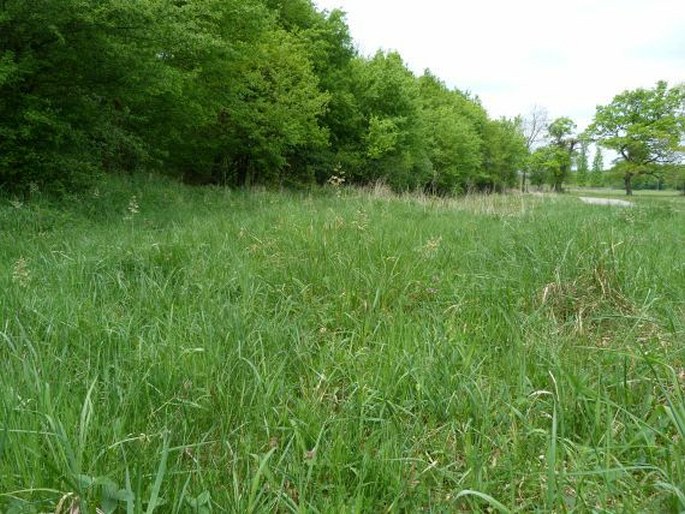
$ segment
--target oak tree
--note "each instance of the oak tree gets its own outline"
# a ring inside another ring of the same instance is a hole
[[[661,81],[652,89],[640,88],[624,92],[614,97],[613,101],[605,106],[598,106],[593,122],[587,131],[603,147],[616,151],[619,155],[617,169],[622,173],[627,196],[632,194],[632,182],[635,177],[646,174],[652,174],[662,165],[676,162],[682,149],[682,140],[685,133],[685,86],[669,88],[667,82]]]

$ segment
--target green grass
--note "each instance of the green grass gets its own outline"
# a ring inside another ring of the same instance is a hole
[[[682,203],[645,202],[633,210],[584,205],[572,196],[471,197],[457,200],[393,197],[380,191],[250,192],[184,188],[173,184],[111,180],[96,191],[55,204],[39,196],[22,204],[4,198],[0,207],[0,503],[0,512],[64,512],[77,503],[81,512],[285,512],[585,512],[680,512],[685,509],[685,410],[681,388],[685,377],[685,236]]]

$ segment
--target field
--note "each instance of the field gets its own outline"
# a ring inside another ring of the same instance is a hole
[[[452,200],[392,196],[382,189],[363,191],[333,188],[306,192],[244,192],[112,179],[97,190],[56,203],[38,194],[26,201],[2,199],[0,212],[0,512],[199,512],[683,512],[685,505],[685,198],[644,198],[632,209],[582,205],[574,196],[470,197]]]

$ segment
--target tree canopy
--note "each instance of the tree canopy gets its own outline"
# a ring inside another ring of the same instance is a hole
[[[579,139],[572,121],[564,117],[549,123],[545,112],[538,108],[529,119],[492,119],[476,95],[448,86],[429,71],[416,77],[397,52],[379,52],[367,58],[355,50],[343,11],[319,11],[310,0],[50,0],[0,0],[0,190],[22,191],[35,187],[70,190],[84,186],[101,174],[157,170],[192,183],[290,185],[324,183],[333,175],[343,172],[350,183],[361,185],[381,181],[398,190],[421,190],[442,195],[468,191],[501,191],[516,185],[519,173],[531,173],[559,191],[567,178]],[[620,153],[628,189],[632,178],[665,163],[675,163],[682,142],[684,89],[659,83],[655,89],[629,91],[617,96],[609,106],[599,107],[589,134],[602,145]]]
[[[447,86],[429,73],[417,78],[407,67],[399,54],[380,52],[368,58],[356,53],[342,11],[318,11],[310,0],[141,0],[134,2],[111,0],[6,0],[0,3],[0,189],[17,190],[35,185],[68,190],[81,187],[100,174],[154,169],[196,183],[222,183],[230,185],[323,183],[338,169],[358,185],[381,180],[398,190],[421,189],[445,194],[473,189],[499,190],[514,184],[523,152],[520,124],[512,120],[491,120],[477,98]]]
[[[685,132],[685,86],[669,88],[666,82],[661,81],[652,89],[640,88],[618,94],[608,106],[598,106],[593,123],[588,129],[588,133],[606,148],[616,151],[619,155],[618,168],[623,175],[627,195],[632,194],[632,181],[634,177],[644,174],[654,173],[658,166],[677,162],[683,149],[682,143]]]
[[[539,187],[547,183],[555,192],[563,192],[563,185],[568,180],[572,163],[576,154],[576,149],[581,139],[575,134],[576,124],[569,117],[560,117],[547,124],[545,135],[538,138],[548,143],[537,147],[530,155],[527,160],[526,170],[530,177],[531,183]]]

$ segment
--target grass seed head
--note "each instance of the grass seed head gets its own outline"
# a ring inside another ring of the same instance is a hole
[[[30,283],[31,279],[31,273],[27,261],[24,257],[20,257],[13,265],[12,278],[13,282],[23,287],[27,287]]]

